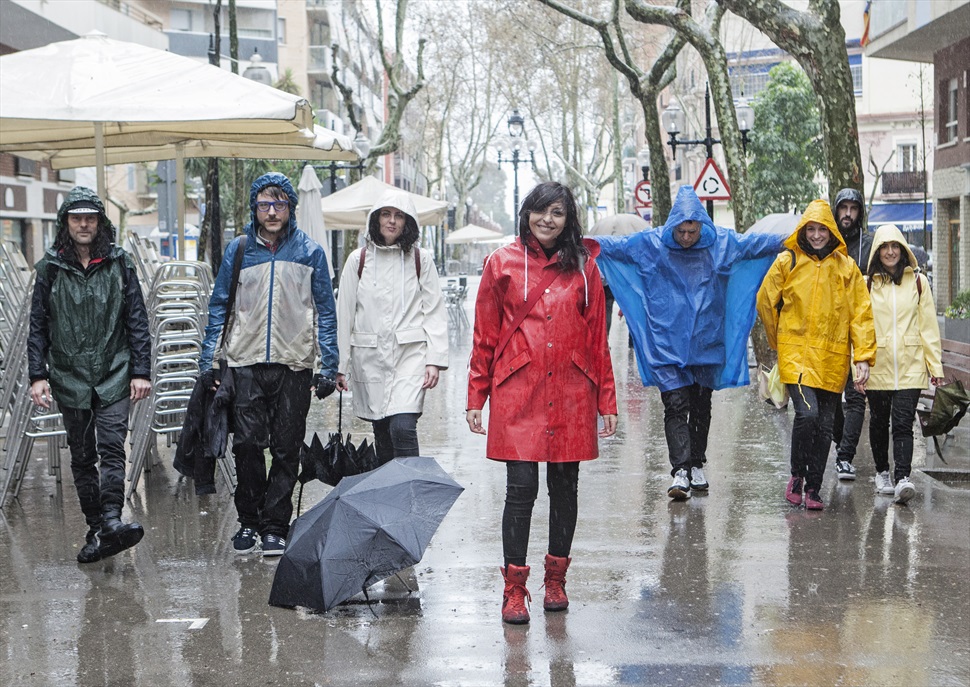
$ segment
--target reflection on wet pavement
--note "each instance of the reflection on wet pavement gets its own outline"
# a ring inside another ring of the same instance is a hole
[[[918,496],[905,508],[872,493],[872,459],[863,441],[855,484],[838,484],[830,464],[822,494],[827,509],[820,513],[791,508],[783,501],[791,418],[760,403],[753,388],[716,393],[708,465],[711,495],[674,504],[664,495],[670,480],[658,393],[641,388],[623,325],[618,321],[611,340],[621,412],[617,437],[602,444],[602,458],[581,467],[579,520],[567,588],[572,602],[565,613],[543,613],[540,542],[546,542],[547,500],[541,493],[533,519],[532,624],[520,627],[501,625],[500,523],[505,470],[484,458],[485,439],[470,434],[464,421],[464,377],[470,337],[467,331],[453,337],[452,365],[431,394],[419,426],[422,448],[466,488],[415,568],[376,586],[326,614],[269,607],[267,600],[276,564],[257,555],[235,556],[228,541],[237,526],[229,494],[200,497],[168,467],[172,452],[159,441],[161,461],[145,476],[130,512],[147,527],[141,545],[109,561],[80,567],[73,559],[85,533],[72,484],[57,485],[44,473],[45,447],[40,445],[18,501],[6,506],[0,524],[0,685],[473,685],[968,685],[970,679],[970,492],[915,474]],[[326,433],[336,425],[336,403],[314,404],[307,429]],[[330,489],[311,482],[303,495],[304,511]],[[345,419],[345,429],[359,438],[369,435],[369,424]]]

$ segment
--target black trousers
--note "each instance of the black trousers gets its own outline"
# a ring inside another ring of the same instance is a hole
[[[525,566],[526,562],[534,503],[538,495],[539,473],[539,462],[509,461],[507,465],[507,491],[502,524],[505,565]],[[577,519],[579,462],[550,463],[546,464],[546,478],[549,497],[549,554],[558,557],[569,557]]]
[[[866,404],[866,395],[859,392],[855,389],[851,372],[850,371],[844,391],[844,402],[837,405],[833,425],[833,439],[837,448],[837,460],[852,463],[856,453],[861,434],[864,421]]]
[[[293,510],[292,493],[296,483],[311,396],[312,370],[294,371],[282,364],[258,364],[232,369],[235,386],[233,450],[238,482],[234,498],[240,524],[255,529],[261,534],[287,535]],[[268,477],[264,451],[268,446],[272,456]]]
[[[416,426],[420,413],[400,413],[372,422],[375,439],[375,449],[379,462],[383,465],[395,457],[404,456],[420,456]]]
[[[71,456],[71,469],[81,508],[89,527],[97,526],[101,522],[102,511],[105,506],[117,507],[121,511],[124,503],[125,468],[126,459],[125,444],[128,428],[129,399],[125,398],[103,408],[96,398],[92,409],[61,408]]]
[[[795,410],[791,441],[791,474],[805,479],[806,489],[817,490],[821,488],[825,466],[832,438],[832,427],[835,413],[840,400],[840,394],[802,385],[788,384],[788,391]]]
[[[867,392],[870,408],[869,438],[875,465],[877,472],[889,471],[889,448],[890,422],[893,448],[894,481],[910,476],[914,443],[914,422],[921,389],[903,389],[894,391],[871,390]]]
[[[696,384],[660,393],[664,407],[664,425],[672,476],[680,469],[686,470],[689,474],[692,467],[702,467],[706,462],[706,451],[711,420],[712,396],[712,389]]]

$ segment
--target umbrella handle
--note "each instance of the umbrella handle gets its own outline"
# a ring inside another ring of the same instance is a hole
[[[338,397],[338,434],[342,433],[342,391],[340,391]]]

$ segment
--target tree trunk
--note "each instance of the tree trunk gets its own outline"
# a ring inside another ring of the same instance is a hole
[[[746,20],[769,37],[776,45],[792,55],[810,79],[818,101],[830,196],[833,200],[839,189],[849,187],[862,191],[863,175],[855,106],[855,96],[845,43],[845,33],[840,21],[840,8],[837,0],[811,0],[807,11],[799,12],[776,0],[718,0],[722,6]]]

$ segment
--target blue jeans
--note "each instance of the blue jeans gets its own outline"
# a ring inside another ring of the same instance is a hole
[[[821,488],[825,466],[832,438],[833,421],[840,398],[840,394],[802,385],[788,384],[788,391],[795,410],[791,440],[791,475],[805,479],[806,490],[817,490]]]
[[[857,448],[861,435],[865,414],[867,396],[855,390],[851,371],[844,389],[844,403],[837,404],[833,427],[833,438],[837,448],[837,460],[852,463],[856,454]]]
[[[103,506],[112,506],[122,510],[124,499],[125,467],[126,460],[125,445],[128,428],[129,399],[125,398],[103,408],[96,399],[92,409],[61,408],[71,456],[71,468],[81,508],[89,528],[100,524]]]

